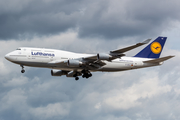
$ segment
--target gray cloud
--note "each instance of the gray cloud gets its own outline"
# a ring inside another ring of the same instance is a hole
[[[111,39],[132,36],[156,36],[162,33],[163,30],[171,27],[171,22],[175,21],[179,21],[179,16],[178,12],[180,9],[178,5],[179,2],[175,0],[169,1],[143,1],[139,0],[133,1],[129,0],[125,0],[117,1],[119,0],[110,1],[106,0],[90,1],[86,1],[78,0],[74,1],[70,0],[62,0],[58,1],[54,0],[53,1],[31,0],[32,1],[26,0],[24,1],[16,0],[11,3],[11,0],[7,5],[5,1],[0,1],[1,5],[0,20],[0,39],[10,39],[14,38],[23,39],[35,36],[39,36],[52,35],[64,32],[69,29],[78,30],[79,37],[102,37],[105,39]],[[21,4],[17,3],[21,2]]]
[[[21,4],[16,4],[21,1],[17,0],[16,0],[14,5],[10,5],[4,4],[8,1],[1,1],[2,5],[1,4],[1,8],[3,12],[0,13],[0,24],[1,28],[0,37],[2,39],[21,38],[26,37],[31,37],[35,35],[46,35],[57,34],[57,33],[65,31],[70,28],[75,28],[78,19],[80,14],[78,13],[81,4],[79,4],[80,0],[75,2],[75,1],[70,0],[66,1],[63,0],[59,1],[43,1],[39,0],[37,1],[35,0],[31,1],[27,0]]]
[[[134,36],[143,35],[147,36],[147,35],[151,36],[155,35],[156,36],[160,34],[164,30],[162,29],[167,29],[173,20],[179,20],[179,15],[177,11],[179,11],[178,3],[180,2],[176,1],[144,1],[139,0],[133,1],[129,0],[127,1],[121,0],[123,1],[114,0],[116,1],[109,2],[99,1],[93,3],[95,4],[90,4],[87,9],[86,14],[83,15],[85,16],[81,19],[82,23],[78,26],[80,26],[80,30],[79,34],[81,37],[102,36],[109,39],[120,37]]]

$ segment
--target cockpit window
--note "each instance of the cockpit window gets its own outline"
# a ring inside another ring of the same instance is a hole
[[[22,50],[19,48],[15,49],[18,50]]]

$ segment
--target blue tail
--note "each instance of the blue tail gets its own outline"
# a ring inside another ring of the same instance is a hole
[[[141,51],[136,55],[134,57],[149,58],[159,58],[162,51],[167,38],[168,37],[159,37],[156,39],[150,44]]]

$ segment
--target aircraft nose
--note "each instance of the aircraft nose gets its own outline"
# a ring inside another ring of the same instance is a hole
[[[10,58],[9,54],[6,54],[5,57],[5,59],[9,60],[9,56]]]
[[[13,55],[16,55],[14,51],[12,52],[11,52],[7,54],[3,57],[6,57],[4,58],[11,62],[15,61],[16,59],[17,58]]]

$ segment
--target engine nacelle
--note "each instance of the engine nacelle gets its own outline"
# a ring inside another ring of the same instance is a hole
[[[66,75],[68,73],[66,71],[58,70],[51,70],[51,75],[54,76],[59,76]]]
[[[81,61],[77,60],[71,60],[73,59],[67,61],[67,66],[72,67],[79,67],[83,65],[83,63]]]
[[[102,53],[98,53],[97,56],[98,59],[101,60],[111,60],[112,56],[108,54]]]

